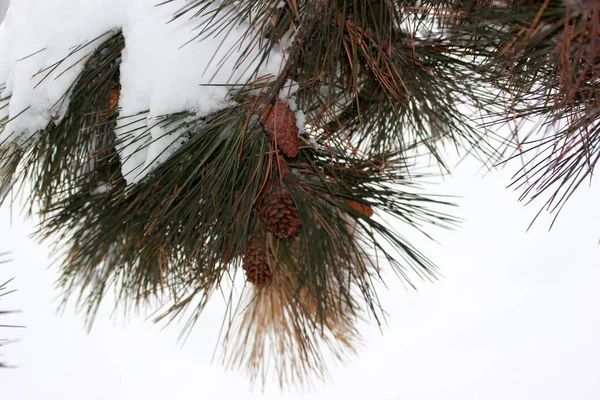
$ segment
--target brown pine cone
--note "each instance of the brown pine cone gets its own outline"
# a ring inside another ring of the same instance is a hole
[[[120,89],[121,91],[120,85],[116,84],[110,91],[109,104],[109,109],[113,110],[117,108],[118,103],[120,95]]]
[[[298,210],[289,191],[278,182],[270,185],[266,190],[266,192],[261,200],[259,207],[259,212],[261,217],[265,222],[269,230],[276,236],[282,238],[289,238],[298,233],[302,224],[299,215]]]
[[[370,217],[373,215],[373,211],[372,207],[368,204],[357,201],[356,200],[346,199],[345,202],[348,206],[368,217]]]
[[[284,158],[284,157],[278,154],[275,160],[277,164],[277,169],[279,176],[283,179],[289,178],[290,174],[290,169],[289,165],[285,159]]]
[[[294,113],[289,106],[284,100],[277,99],[274,105],[265,110],[261,110],[261,120],[265,130],[269,137],[286,156],[292,158],[298,154],[298,135],[299,131],[296,125],[297,121]]]
[[[270,281],[272,272],[266,255],[263,247],[263,243],[256,239],[252,239],[247,245],[246,252],[244,257],[243,266],[242,266],[246,274],[247,281],[258,287],[263,287]]]

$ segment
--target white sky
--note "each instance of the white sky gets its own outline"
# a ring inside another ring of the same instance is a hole
[[[334,398],[411,399],[591,399],[600,397],[600,345],[597,339],[600,328],[597,307],[600,303],[598,250],[600,209],[596,206],[600,189],[583,187],[564,210],[552,232],[547,233],[548,219],[541,220],[526,234],[525,229],[537,209],[516,203],[516,194],[504,188],[510,179],[507,171],[475,177],[472,166],[460,165],[453,176],[437,188],[439,192],[465,196],[457,213],[467,220],[456,232],[438,232],[439,245],[422,241],[422,248],[441,265],[445,278],[433,284],[421,283],[418,292],[406,292],[392,275],[388,291],[382,288],[382,299],[390,316],[382,334],[372,322],[363,331],[367,343],[349,365],[332,368],[331,379],[304,396],[286,393],[285,398],[330,399]],[[178,326],[162,330],[141,318],[111,320],[108,312],[101,314],[90,336],[83,331],[83,319],[71,313],[58,317],[55,312],[57,292],[52,291],[53,270],[48,270],[47,250],[25,239],[32,226],[15,217],[11,226],[7,208],[0,213],[0,241],[2,249],[13,250],[13,264],[2,268],[2,276],[16,276],[13,286],[20,290],[3,301],[4,306],[24,310],[10,320],[27,325],[27,329],[0,332],[22,340],[4,349],[4,356],[20,368],[0,372],[0,385],[4,397],[12,399],[115,399],[282,398],[277,385],[269,385],[264,395],[257,390],[251,392],[246,378],[210,362],[220,322],[219,298],[183,347],[177,344]]]
[[[526,234],[526,228],[537,209],[516,203],[516,194],[505,188],[511,175],[506,170],[482,177],[474,165],[463,165],[436,188],[436,192],[465,196],[457,213],[467,221],[455,232],[439,231],[436,236],[441,245],[419,240],[420,247],[439,264],[445,277],[434,284],[420,283],[418,292],[404,290],[392,275],[388,280],[389,289],[382,288],[382,301],[390,316],[381,333],[374,323],[364,326],[365,346],[347,366],[332,367],[330,381],[317,384],[309,394],[281,393],[275,384],[268,386],[265,393],[251,392],[246,378],[210,362],[222,316],[216,300],[183,346],[177,343],[178,325],[163,330],[140,317],[110,319],[110,309],[100,315],[90,336],[83,331],[83,318],[70,312],[58,317],[56,312],[58,292],[53,290],[54,270],[48,267],[47,248],[36,244],[26,237],[34,228],[16,215],[11,219],[8,207],[0,208],[0,251],[11,250],[14,263],[0,267],[0,282],[15,275],[13,286],[19,291],[1,300],[2,309],[21,309],[22,313],[3,318],[2,323],[27,324],[27,329],[0,329],[0,336],[21,340],[2,349],[2,359],[18,365],[16,369],[0,370],[0,398],[33,400],[42,399],[80,400],[237,398],[378,399],[452,400],[479,399],[600,399],[600,322],[596,305],[600,304],[600,274],[598,252],[600,209],[597,205],[600,188],[581,188],[564,210],[552,231],[548,233],[549,218],[542,219]],[[7,0],[0,0],[0,21]]]

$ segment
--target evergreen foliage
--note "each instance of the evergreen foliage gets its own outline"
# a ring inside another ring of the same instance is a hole
[[[72,52],[87,61],[81,74],[62,99],[68,107],[65,116],[20,142],[7,141],[0,146],[0,194],[3,198],[29,181],[29,212],[41,214],[38,238],[55,240],[62,259],[60,284],[67,298],[74,297],[91,322],[108,291],[115,291],[118,303],[127,309],[167,298],[170,305],[160,309],[156,319],[169,321],[186,314],[190,329],[213,293],[227,287],[239,272],[249,279],[244,299],[229,297],[231,310],[223,337],[228,365],[246,367],[252,377],[265,378],[270,356],[282,384],[307,382],[306,376],[325,376],[321,345],[328,346],[341,358],[361,340],[355,324],[368,314],[378,319],[382,312],[374,286],[381,279],[380,268],[392,268],[408,286],[416,278],[435,279],[437,267],[383,220],[426,234],[429,225],[456,226],[448,199],[423,190],[424,177],[414,168],[417,157],[430,156],[443,168],[446,145],[470,152],[488,166],[533,153],[513,182],[528,200],[548,193],[547,207],[556,212],[585,178],[591,175],[599,155],[600,113],[600,2],[569,0],[287,0],[237,1],[192,0],[173,19],[211,15],[190,34],[190,40],[210,40],[215,33],[246,23],[251,44],[236,61],[239,65],[259,47],[254,79],[230,85],[230,106],[205,116],[186,110],[154,120],[172,141],[159,165],[134,184],[123,173],[119,150],[124,146],[147,146],[152,126],[139,128],[135,116],[120,115],[118,107],[120,53],[127,43],[119,30],[94,39],[101,44],[92,52],[85,43]],[[277,76],[257,76],[273,48],[283,49],[285,62]],[[141,139],[124,142],[115,135],[118,119],[131,120],[130,135]],[[507,139],[495,133],[505,123],[516,133]],[[297,121],[291,107],[297,107],[306,117],[305,125]],[[525,121],[542,120],[536,129],[525,131]],[[47,69],[68,68],[64,59]],[[11,98],[0,99],[0,107],[8,107]]]

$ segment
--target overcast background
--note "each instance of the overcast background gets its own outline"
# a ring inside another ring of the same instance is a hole
[[[83,330],[83,318],[70,311],[57,316],[58,294],[52,287],[56,272],[49,266],[48,249],[27,239],[34,227],[6,206],[0,209],[0,252],[11,250],[12,264],[0,266],[0,281],[15,276],[11,286],[19,291],[1,300],[2,309],[22,309],[22,313],[3,318],[2,323],[27,324],[27,329],[0,329],[0,337],[19,338],[19,342],[0,348],[1,359],[17,365],[16,369],[0,370],[0,396],[4,399],[112,399],[286,398],[329,399],[491,399],[600,399],[600,323],[598,308],[600,301],[600,272],[598,259],[600,232],[599,187],[582,187],[564,210],[550,233],[547,229],[551,220],[546,214],[526,233],[527,226],[537,211],[536,206],[525,207],[517,201],[517,194],[505,188],[510,180],[510,170],[482,174],[474,162],[459,164],[452,176],[438,182],[435,192],[464,196],[456,213],[466,221],[457,231],[435,231],[439,244],[416,238],[417,244],[440,265],[444,277],[435,283],[420,283],[418,292],[406,290],[390,275],[387,289],[382,288],[382,302],[389,314],[387,325],[380,330],[373,321],[363,327],[365,345],[348,365],[331,367],[331,377],[326,383],[317,383],[311,393],[280,392],[275,384],[268,385],[264,394],[256,389],[251,393],[246,377],[210,362],[222,318],[220,299],[216,300],[184,345],[177,341],[180,325],[163,330],[141,317],[110,319],[110,307],[100,314],[90,336]],[[0,21],[7,1],[0,0]]]

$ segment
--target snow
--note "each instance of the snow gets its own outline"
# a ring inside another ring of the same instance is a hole
[[[301,110],[297,110],[295,113],[296,121],[296,125],[299,131],[299,132],[304,133],[306,129],[306,117],[305,113]]]
[[[78,63],[64,73],[65,69],[75,61],[76,57],[71,57],[53,72],[38,86],[46,74],[39,72],[64,58],[76,46],[97,37],[114,26],[107,26],[106,21],[116,19],[109,8],[100,6],[100,2],[78,2],[62,0],[49,2],[29,0],[22,0],[11,3],[6,18],[0,28],[0,82],[6,84],[6,89],[0,94],[0,98],[11,95],[9,106],[0,117],[12,118],[22,113],[19,117],[9,122],[0,138],[4,139],[14,131],[21,139],[45,127],[53,116],[57,115],[58,110],[53,106],[63,95],[82,69],[82,62]]]
[[[104,182],[99,182],[95,189],[93,190],[91,194],[94,195],[99,195],[107,193],[111,191],[113,186],[108,183]]]
[[[134,146],[120,146],[119,151],[123,161],[123,171],[129,183],[137,182],[154,167],[153,160],[159,155],[158,163],[174,150],[168,146],[177,141],[172,138],[162,139],[163,134],[153,121],[162,115],[184,111],[205,115],[228,106],[229,87],[224,84],[244,83],[252,79],[256,68],[254,54],[250,54],[245,63],[236,65],[239,56],[249,42],[242,38],[248,26],[236,26],[225,29],[211,36],[193,40],[198,33],[196,28],[210,19],[209,9],[202,15],[191,19],[187,14],[171,22],[173,14],[187,3],[183,0],[178,0],[158,6],[156,0],[87,0],[83,2],[76,0],[20,0],[12,3],[5,20],[0,27],[0,84],[5,82],[6,88],[0,92],[0,97],[11,96],[9,107],[0,112],[0,120],[6,116],[9,120],[3,131],[0,126],[0,141],[23,143],[27,138],[44,128],[53,119],[61,119],[67,104],[58,104],[83,68],[82,56],[99,45],[102,40],[97,40],[86,47],[84,52],[76,52],[49,74],[39,72],[61,60],[76,46],[86,43],[111,30],[122,30],[125,40],[121,66],[121,94],[119,100],[120,116],[117,132],[117,139]],[[258,76],[276,76],[280,70],[283,58],[281,51],[274,50],[265,64],[258,70]],[[140,174],[131,174],[134,170],[147,172]],[[133,130],[132,121],[137,121]]]
[[[3,21],[9,5],[9,0],[0,0],[0,23]]]
[[[300,133],[304,133],[306,130],[306,116],[303,111],[298,108],[297,104],[296,93],[299,88],[299,84],[292,80],[288,80],[284,85],[282,89],[279,94],[279,98],[287,102],[291,110],[295,113],[296,121],[296,125]]]
[[[139,182],[177,150],[185,142],[181,135],[182,129],[176,128],[185,122],[180,120],[175,126],[168,125],[159,118],[153,118],[145,114],[122,118],[118,122],[116,133],[123,142],[117,146],[122,162],[122,172],[125,179],[129,182]]]

